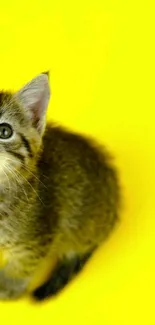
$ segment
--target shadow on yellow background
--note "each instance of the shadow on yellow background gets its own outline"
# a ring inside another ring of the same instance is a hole
[[[103,324],[108,325],[115,324],[144,324],[150,325],[155,324],[154,299],[155,283],[154,277],[155,271],[154,253],[155,249],[155,210],[154,206],[155,186],[155,169],[154,84],[154,59],[155,55],[154,46],[154,3],[142,1],[86,0],[76,2],[67,0],[49,1],[10,1],[1,3],[0,28],[1,32],[0,57],[0,87],[6,89],[16,89],[40,72],[50,69],[52,96],[49,109],[49,117],[72,129],[92,135],[107,146],[115,156],[122,184],[124,197],[124,209],[120,226],[98,252],[94,256],[80,276],[57,298],[42,305],[33,305],[28,299],[17,303],[0,303],[0,315],[1,323],[16,324],[42,324],[46,323],[67,324]]]

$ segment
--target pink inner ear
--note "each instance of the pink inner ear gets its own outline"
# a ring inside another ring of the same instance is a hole
[[[46,111],[47,109],[50,96],[50,90],[49,86],[48,77],[46,74],[41,74],[26,85],[16,94],[15,93],[16,99],[18,99],[19,100],[32,120],[33,125],[37,128],[39,132],[42,132],[44,128]]]
[[[44,98],[40,97],[40,99],[32,104],[32,102],[29,108],[27,108],[27,111],[30,113],[33,126],[40,132],[38,133],[42,133],[42,130],[43,132],[45,122],[46,108],[44,100]]]
[[[44,118],[45,112],[46,111],[44,105],[44,103],[41,97],[40,100],[39,100],[32,105],[31,108],[33,123],[33,125],[37,128],[38,128]]]

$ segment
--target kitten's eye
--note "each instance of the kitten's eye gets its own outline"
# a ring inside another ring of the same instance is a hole
[[[1,124],[0,125],[0,139],[7,139],[11,137],[13,133],[12,127],[8,124],[7,123],[3,123]]]

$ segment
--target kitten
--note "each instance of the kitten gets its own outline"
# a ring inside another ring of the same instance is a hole
[[[51,125],[46,125],[46,112],[50,96],[49,82],[47,73],[42,73],[16,93],[0,92],[0,228],[0,248],[6,256],[6,263],[0,271],[0,299],[15,299],[26,293],[35,273],[47,259],[52,261],[56,257],[58,261],[52,274],[48,281],[34,291],[34,295],[38,300],[59,292],[82,267],[93,251],[108,235],[118,219],[119,205],[119,186],[115,169],[111,165],[107,154],[85,137],[69,132],[62,128]]]

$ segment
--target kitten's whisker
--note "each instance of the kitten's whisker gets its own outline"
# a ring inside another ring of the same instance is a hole
[[[24,164],[22,164],[24,169],[26,170],[33,175],[36,179],[37,180],[47,189],[47,186],[41,181],[40,180],[30,169],[24,166]]]
[[[38,180],[47,190],[47,187],[34,173],[27,167],[21,162],[22,167],[35,177],[37,181]],[[8,158],[7,159],[13,162],[16,162],[14,159]],[[41,176],[45,177],[46,176],[40,173]]]
[[[13,171],[10,167],[6,166],[5,166],[8,171],[13,175],[15,176],[15,177],[16,182],[18,183],[25,195],[27,200],[27,202],[29,202],[27,194],[22,184],[21,182],[20,184],[20,179],[18,175],[17,175],[15,171]],[[16,195],[17,193],[17,184],[16,185]]]
[[[13,173],[13,169],[15,173],[15,171],[17,172],[20,177],[20,178],[24,179],[24,181],[28,183],[28,184],[32,189],[39,199],[42,204],[44,205],[44,204],[37,192],[33,187],[29,181],[18,171],[15,167],[10,170],[8,167],[8,164],[5,164],[6,169],[9,171]],[[17,179],[17,174],[13,174],[15,175],[16,182],[17,181],[16,177]],[[14,162],[16,161],[9,158],[7,159],[14,161]],[[11,191],[11,186],[10,189]],[[9,183],[10,185],[10,182]]]
[[[9,195],[10,197],[11,190],[11,186],[10,181],[8,176],[5,172],[3,167],[2,166],[2,170],[7,179],[9,187]],[[4,167],[5,167],[5,166],[4,165]]]
[[[23,184],[19,182],[21,181],[20,176],[19,178],[17,174],[14,170],[14,172],[12,171],[17,178],[17,181],[19,185],[20,185],[22,190],[24,193],[28,203],[29,201],[28,196],[25,190],[23,185],[21,185]]]
[[[8,173],[11,174],[11,177],[13,173],[12,172],[9,167],[5,164],[5,167]],[[13,176],[13,182],[15,180],[16,182],[13,183],[16,185],[16,196],[17,194],[17,180],[15,176],[15,178]]]
[[[20,176],[21,177],[25,180],[32,189],[39,199],[42,204],[44,205],[44,204],[37,192],[28,180],[16,169],[16,171]]]

